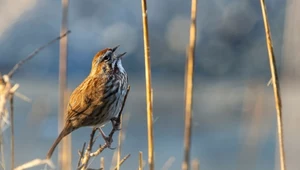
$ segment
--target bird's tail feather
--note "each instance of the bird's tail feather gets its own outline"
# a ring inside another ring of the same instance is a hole
[[[69,134],[72,130],[69,129],[71,128],[65,127],[64,128],[54,142],[49,150],[47,154],[47,157],[45,158],[50,159],[55,149],[62,139]]]

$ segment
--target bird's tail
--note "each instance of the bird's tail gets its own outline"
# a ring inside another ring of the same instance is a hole
[[[72,129],[71,131],[69,127],[64,127],[64,128],[54,142],[49,150],[47,154],[47,157],[45,158],[50,159],[55,149],[62,139],[70,133],[71,133]]]

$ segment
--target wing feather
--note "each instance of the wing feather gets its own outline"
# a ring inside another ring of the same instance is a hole
[[[83,123],[84,122],[79,122],[75,120],[79,120],[84,121],[86,117],[87,117],[92,114],[96,107],[103,105],[102,99],[104,96],[103,92],[104,92],[105,85],[107,77],[102,77],[102,78],[94,76],[88,76],[73,92],[70,97],[70,98],[67,110],[67,121],[71,122],[75,121],[73,124]]]

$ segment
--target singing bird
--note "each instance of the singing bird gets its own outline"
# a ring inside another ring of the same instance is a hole
[[[127,74],[122,65],[122,57],[127,53],[117,54],[115,52],[119,46],[103,49],[94,56],[92,63],[90,74],[85,79],[71,94],[67,108],[67,114],[65,126],[49,150],[47,155],[47,159],[50,159],[56,147],[63,138],[75,130],[81,127],[91,126],[95,128],[103,126],[106,123],[110,121],[115,124],[114,120],[115,120],[119,113],[123,103],[128,85],[128,79]]]

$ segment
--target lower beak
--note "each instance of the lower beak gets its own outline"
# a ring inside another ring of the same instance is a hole
[[[125,51],[124,53],[117,55],[117,57],[115,58],[119,59],[123,57],[126,53]]]

